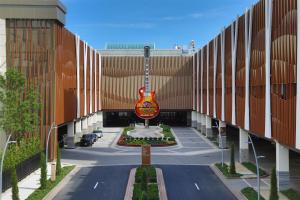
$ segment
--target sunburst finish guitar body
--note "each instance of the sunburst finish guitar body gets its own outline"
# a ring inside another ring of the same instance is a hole
[[[143,87],[139,89],[139,92],[140,98],[136,104],[135,109],[136,114],[141,118],[144,119],[151,119],[155,117],[159,114],[159,106],[156,100],[155,99],[155,92],[153,91],[147,94],[145,92],[145,87]]]

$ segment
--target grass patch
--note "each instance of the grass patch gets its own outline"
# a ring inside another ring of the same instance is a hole
[[[65,166],[67,167],[63,167],[60,175],[55,178],[57,179],[53,182],[50,180],[47,181],[47,185],[45,189],[38,189],[31,194],[27,199],[28,200],[41,200],[56,186],[61,182],[61,180],[75,168],[75,166]]]
[[[229,166],[225,163],[224,162],[223,167],[221,163],[216,163],[215,166],[221,171],[223,175],[229,178],[241,177],[240,176],[242,175],[238,173],[234,174],[230,174],[229,171]]]
[[[247,187],[241,190],[241,191],[244,196],[249,200],[257,200],[258,195],[256,191],[251,187]],[[261,195],[260,199],[261,197],[261,200],[265,200]]]
[[[241,164],[247,168],[247,169],[256,174],[257,172],[256,167],[257,166],[250,162],[244,162]],[[264,170],[260,169],[259,170],[260,176],[264,176],[268,175]]]
[[[296,191],[292,189],[287,189],[289,190],[280,191],[287,197],[289,198],[287,199],[294,200],[300,200],[300,194],[296,192]]]

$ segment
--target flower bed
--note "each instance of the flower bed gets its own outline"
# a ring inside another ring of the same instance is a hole
[[[121,146],[127,146],[138,147],[142,145],[149,144],[152,146],[157,147],[170,146],[175,145],[177,144],[176,140],[171,131],[171,129],[169,126],[165,125],[160,125],[160,126],[163,130],[163,132],[162,132],[164,136],[159,138],[150,137],[140,138],[135,138],[128,135],[127,132],[134,129],[135,128],[131,127],[124,128],[123,132],[119,139],[117,144]]]

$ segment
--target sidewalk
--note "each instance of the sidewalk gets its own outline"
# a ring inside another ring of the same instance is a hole
[[[236,162],[236,172],[241,174],[244,175],[240,178],[227,178],[213,165],[211,165],[211,168],[219,178],[234,195],[239,199],[246,199],[241,192],[242,189],[247,187],[251,187],[255,189],[256,191],[257,187],[257,180],[256,178],[257,176],[242,165],[240,163]],[[269,177],[267,178],[261,178],[260,181],[260,185],[261,196],[265,199],[269,199],[270,191],[270,179]],[[278,194],[280,200],[288,200],[288,198],[280,192]],[[230,163],[225,163],[228,164]]]
[[[19,190],[19,194],[20,200],[24,200],[37,189],[40,187],[40,169],[38,169],[24,179],[18,183]],[[2,193],[2,198],[5,200],[12,200],[12,190],[11,188]],[[48,163],[47,166],[47,178],[50,179],[51,171],[51,163]],[[62,163],[62,167],[67,165],[63,165]]]

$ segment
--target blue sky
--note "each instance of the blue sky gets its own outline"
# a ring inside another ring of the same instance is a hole
[[[173,48],[175,44],[178,44],[187,46],[191,40],[195,40],[197,48],[201,47],[220,32],[223,27],[229,25],[237,15],[242,15],[246,8],[258,0],[61,0],[67,8],[67,22],[66,27],[72,32],[77,34],[95,48],[104,48],[106,43],[137,43],[154,42],[157,48]]]

